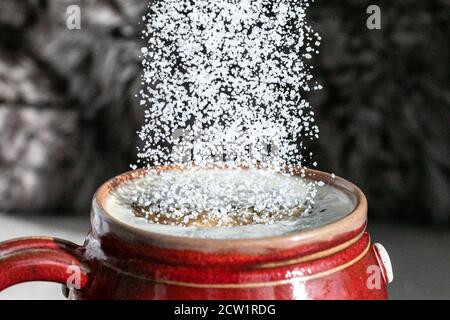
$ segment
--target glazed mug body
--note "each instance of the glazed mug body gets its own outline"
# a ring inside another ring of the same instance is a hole
[[[93,199],[91,214],[91,230],[82,246],[78,246],[59,239],[45,238],[30,238],[13,240],[0,244],[0,290],[20,282],[38,280],[52,281],[62,283],[66,296],[72,299],[291,299],[387,299],[387,283],[392,280],[392,272],[388,257],[381,245],[372,245],[370,237],[366,231],[367,219],[367,203],[363,194],[356,186],[341,178],[332,178],[329,174],[312,170],[307,171],[308,178],[324,181],[347,194],[354,203],[354,210],[347,216],[330,224],[278,237],[247,239],[204,239],[183,237],[154,233],[125,224],[111,216],[104,207],[105,200],[112,190],[143,173],[142,169],[117,176],[100,187]],[[185,170],[179,167],[163,166],[158,170]]]

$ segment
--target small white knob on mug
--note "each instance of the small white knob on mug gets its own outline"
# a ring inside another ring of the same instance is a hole
[[[392,264],[388,253],[384,246],[379,243],[376,243],[373,245],[376,255],[379,264],[382,269],[385,279],[388,284],[392,282],[394,278]]]

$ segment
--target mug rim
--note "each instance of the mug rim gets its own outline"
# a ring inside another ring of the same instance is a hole
[[[160,233],[147,230],[125,223],[108,213],[104,206],[105,199],[111,191],[127,181],[141,177],[141,173],[147,173],[149,168],[140,168],[122,173],[110,179],[101,185],[96,192],[93,199],[93,213],[100,213],[104,219],[109,222],[111,227],[118,227],[120,235],[135,241],[137,237],[142,242],[164,247],[202,251],[226,251],[236,249],[243,252],[255,252],[255,248],[274,249],[287,249],[302,245],[306,245],[319,242],[335,241],[340,238],[348,240],[348,235],[360,237],[365,229],[367,221],[367,200],[363,192],[354,184],[343,178],[318,170],[298,166],[294,168],[294,175],[299,175],[300,170],[304,169],[306,179],[321,181],[345,193],[351,200],[354,206],[353,210],[343,217],[331,223],[276,236],[249,238],[200,238]],[[163,166],[149,167],[157,172],[172,170],[188,170],[193,167],[199,167],[194,165],[161,165]],[[205,169],[227,169],[227,164],[208,164]],[[243,169],[249,169],[248,165],[238,165]]]

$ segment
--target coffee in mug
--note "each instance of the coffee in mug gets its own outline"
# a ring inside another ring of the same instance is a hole
[[[349,214],[354,206],[350,198],[341,191],[322,182],[313,181],[307,178],[271,170],[251,168],[191,168],[187,170],[152,171],[123,183],[110,193],[105,202],[105,208],[114,218],[134,227],[157,233],[198,238],[230,239],[237,238],[256,238],[278,236],[331,223]]]

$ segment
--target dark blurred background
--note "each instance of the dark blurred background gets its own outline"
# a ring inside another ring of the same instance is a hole
[[[324,88],[308,98],[315,109],[321,133],[320,139],[313,146],[320,169],[345,177],[360,186],[368,197],[372,224],[375,233],[390,241],[399,254],[405,249],[422,244],[425,253],[440,245],[449,246],[444,252],[450,252],[450,157],[450,73],[450,0],[406,0],[386,1],[342,0],[316,0],[308,12],[313,25],[323,38],[320,55],[314,60],[315,75]],[[9,219],[29,213],[67,215],[81,211],[85,220],[93,192],[104,180],[129,169],[128,164],[134,160],[136,135],[142,116],[134,95],[139,91],[141,66],[138,57],[141,45],[139,33],[142,27],[138,23],[146,10],[147,0],[0,0],[0,215]],[[81,30],[69,30],[66,25],[66,9],[74,3],[81,8]],[[376,3],[381,9],[381,30],[368,30],[366,7]],[[450,259],[449,255],[435,259],[449,286],[443,292],[450,296]],[[407,243],[400,242],[402,235],[413,238],[414,230],[428,240],[414,239]],[[417,276],[403,259],[404,273],[411,273],[411,279]],[[392,238],[390,226],[398,226],[397,232],[401,238]],[[409,256],[411,265],[417,262]]]

